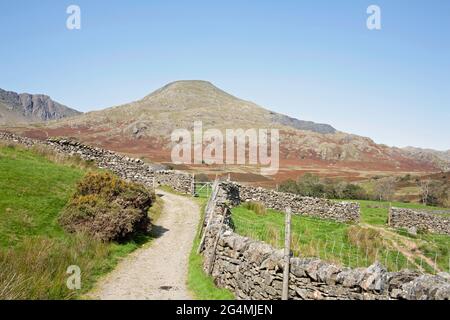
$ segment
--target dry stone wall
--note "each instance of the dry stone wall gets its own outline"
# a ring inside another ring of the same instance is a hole
[[[163,185],[167,185],[179,192],[190,194],[194,193],[193,187],[194,177],[190,174],[179,171],[171,170],[159,170],[157,166],[143,162],[142,160],[128,157],[115,152],[83,144],[77,141],[60,138],[50,138],[45,141],[41,141],[19,136],[6,132],[0,132],[0,140],[18,143],[30,147],[37,145],[44,145],[54,150],[59,153],[71,156],[79,156],[81,159],[95,163],[100,168],[107,169],[113,172],[122,178],[131,181],[141,183],[151,188]]]
[[[175,190],[183,193],[190,194],[194,194],[194,175],[190,174],[179,171],[169,170],[160,170],[155,172],[155,182],[157,185],[164,185],[171,186]]]
[[[220,184],[225,198],[233,205],[238,205],[242,202],[251,201],[261,202],[265,207],[284,212],[289,206],[294,214],[302,214],[342,222],[359,222],[360,216],[360,207],[358,203],[350,202],[339,202],[318,198],[304,197],[289,193],[279,192],[267,189],[241,185],[230,182],[225,182]]]
[[[445,273],[437,275],[423,275],[416,272],[405,270],[398,272],[388,272],[381,264],[376,263],[367,268],[350,269],[314,258],[292,258],[290,264],[289,299],[296,300],[435,300],[450,299],[450,275]],[[221,287],[230,289],[238,299],[255,300],[272,300],[281,299],[283,274],[283,254],[281,250],[277,250],[265,243],[241,236],[233,232],[229,208],[223,203],[219,202],[206,232],[204,251],[204,267],[205,271],[212,269],[212,276],[216,284]]]
[[[441,216],[428,212],[409,209],[401,208],[396,208],[392,207],[389,212],[389,225],[396,228],[403,228],[408,230],[413,233],[421,230],[441,234],[445,234],[450,235],[450,217]]]

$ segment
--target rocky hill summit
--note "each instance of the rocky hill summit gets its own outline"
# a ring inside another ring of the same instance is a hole
[[[41,94],[35,94],[23,93],[19,94],[15,92],[0,89],[0,125],[11,125],[19,123],[25,123],[40,122],[60,119],[77,115],[81,113],[52,100],[49,96]]]
[[[76,119],[70,119],[65,122],[60,122],[58,126],[65,123],[69,125],[92,124],[107,125],[111,129],[121,130],[127,135],[136,137],[162,135],[166,135],[178,128],[191,128],[194,121],[201,120],[205,128],[269,128],[273,127],[302,130],[324,134],[335,133],[336,129],[329,125],[299,120],[263,108],[252,102],[240,99],[218,88],[209,82],[197,80],[186,80],[173,82],[157,90],[138,101],[123,105],[95,112],[88,113]]]

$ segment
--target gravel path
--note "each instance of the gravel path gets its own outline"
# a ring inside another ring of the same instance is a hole
[[[164,209],[162,214],[153,229],[156,237],[148,247],[137,250],[118,265],[116,269],[102,279],[88,296],[90,298],[112,300],[120,299],[129,300],[169,300],[192,299],[186,285],[188,265],[188,257],[191,249],[200,215],[198,206],[195,201],[189,198],[168,193],[161,191],[157,191],[164,201]]]

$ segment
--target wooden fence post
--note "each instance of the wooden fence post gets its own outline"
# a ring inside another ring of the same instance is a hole
[[[290,261],[291,251],[290,247],[291,241],[291,209],[287,207],[285,217],[285,234],[284,257],[284,264],[283,281],[282,296],[282,300],[288,300],[289,296],[289,283],[290,265]]]

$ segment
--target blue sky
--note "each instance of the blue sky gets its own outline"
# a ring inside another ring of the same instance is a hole
[[[76,0],[0,1],[0,88],[20,92],[45,93],[60,102],[83,111],[94,110],[137,100],[169,82],[182,79],[196,79],[209,80],[219,87],[241,98],[253,101],[270,109],[302,119],[331,124],[340,130],[373,138],[378,143],[400,146],[410,145],[450,150],[450,0],[343,1],[287,1],[244,0],[210,1],[132,0],[126,1]],[[366,8],[372,4],[380,5],[382,12],[382,31],[369,31],[366,27]],[[82,29],[70,31],[66,27],[66,8],[72,4],[81,6]]]

